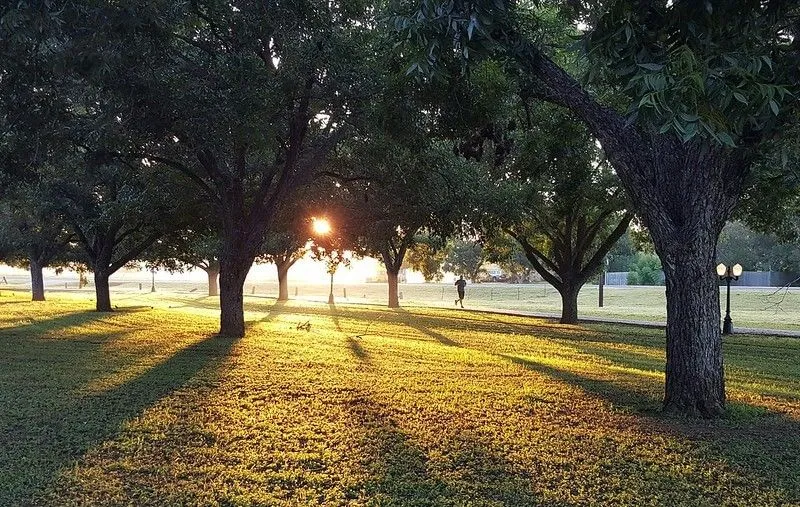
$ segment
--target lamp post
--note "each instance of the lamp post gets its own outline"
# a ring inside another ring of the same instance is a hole
[[[730,288],[732,280],[737,280],[742,273],[742,266],[738,263],[731,266],[727,266],[723,263],[719,263],[716,268],[716,271],[721,280],[725,280],[727,285],[726,304],[726,314],[723,323],[722,334],[724,335],[731,334],[733,331],[732,322],[730,314]]]
[[[604,287],[606,279],[606,274],[608,270],[609,260],[606,256],[600,276],[599,281],[598,304],[600,308],[604,307]]]

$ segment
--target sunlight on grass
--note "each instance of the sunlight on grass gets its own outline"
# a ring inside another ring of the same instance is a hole
[[[725,341],[730,417],[716,422],[664,418],[658,411],[663,390],[664,331],[604,326],[561,326],[549,321],[443,309],[400,309],[291,302],[283,305],[248,302],[248,337],[237,341],[215,337],[217,310],[213,299],[175,296],[159,305],[148,298],[125,300],[137,310],[100,314],[86,312],[88,302],[72,295],[37,305],[6,294],[0,301],[0,387],[0,437],[7,443],[0,452],[0,504],[275,505],[407,505],[668,504],[789,505],[800,501],[800,340],[739,336]]]

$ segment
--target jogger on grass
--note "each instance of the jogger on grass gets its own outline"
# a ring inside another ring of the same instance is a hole
[[[461,308],[464,308],[463,304],[463,300],[465,296],[465,287],[467,283],[461,275],[457,281],[456,279],[455,285],[457,289],[458,297],[455,301],[455,305],[461,304]]]

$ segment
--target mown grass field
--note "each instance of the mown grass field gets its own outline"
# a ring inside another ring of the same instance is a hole
[[[731,303],[734,328],[762,328],[800,331],[800,286],[789,289],[769,288],[746,288],[732,287]],[[664,322],[666,318],[666,299],[664,286],[634,287],[606,286],[604,292],[604,308],[598,308],[598,285],[585,285],[579,296],[579,316],[644,321]],[[561,297],[552,287],[544,283],[519,284],[483,283],[467,285],[465,305],[472,308],[521,311],[542,314],[561,314]],[[425,284],[400,284],[400,290],[404,305],[417,306],[450,307],[456,295],[452,284],[429,283]],[[388,299],[387,283],[344,284],[337,281],[334,290],[336,302],[386,304]],[[126,272],[112,278],[112,303],[118,298],[148,296],[150,289],[149,274],[141,272]],[[156,283],[158,294],[163,292],[202,295],[208,290],[205,282],[188,282],[181,273],[174,276],[163,275]],[[317,284],[297,283],[292,279],[290,270],[290,294],[297,299],[326,302],[329,291],[328,283]],[[92,297],[93,287],[77,290],[77,279],[74,274],[65,274],[60,277],[49,277],[46,284],[52,293],[85,293],[85,297]],[[263,297],[278,297],[278,282],[262,281],[255,276],[245,284],[245,294]],[[29,289],[29,276],[22,271],[8,278],[9,285],[0,285],[0,294],[6,289],[11,288],[21,291]],[[721,286],[721,320],[724,312],[725,288]]]
[[[730,413],[726,419],[712,422],[667,418],[658,413],[663,383],[663,331],[598,325],[561,326],[548,321],[441,308],[408,308],[396,311],[365,305],[355,306],[294,302],[281,306],[255,298],[247,298],[248,336],[240,341],[216,337],[216,301],[193,295],[131,295],[115,300],[120,309],[112,314],[93,314],[88,297],[56,293],[45,303],[30,303],[27,294],[4,291],[0,300],[0,505],[800,505],[800,339],[741,336],[726,337],[725,349]]]

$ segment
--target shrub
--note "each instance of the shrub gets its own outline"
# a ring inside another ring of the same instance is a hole
[[[630,267],[627,280],[629,285],[658,285],[662,283],[663,277],[660,260],[655,254],[638,253],[634,261]]]

